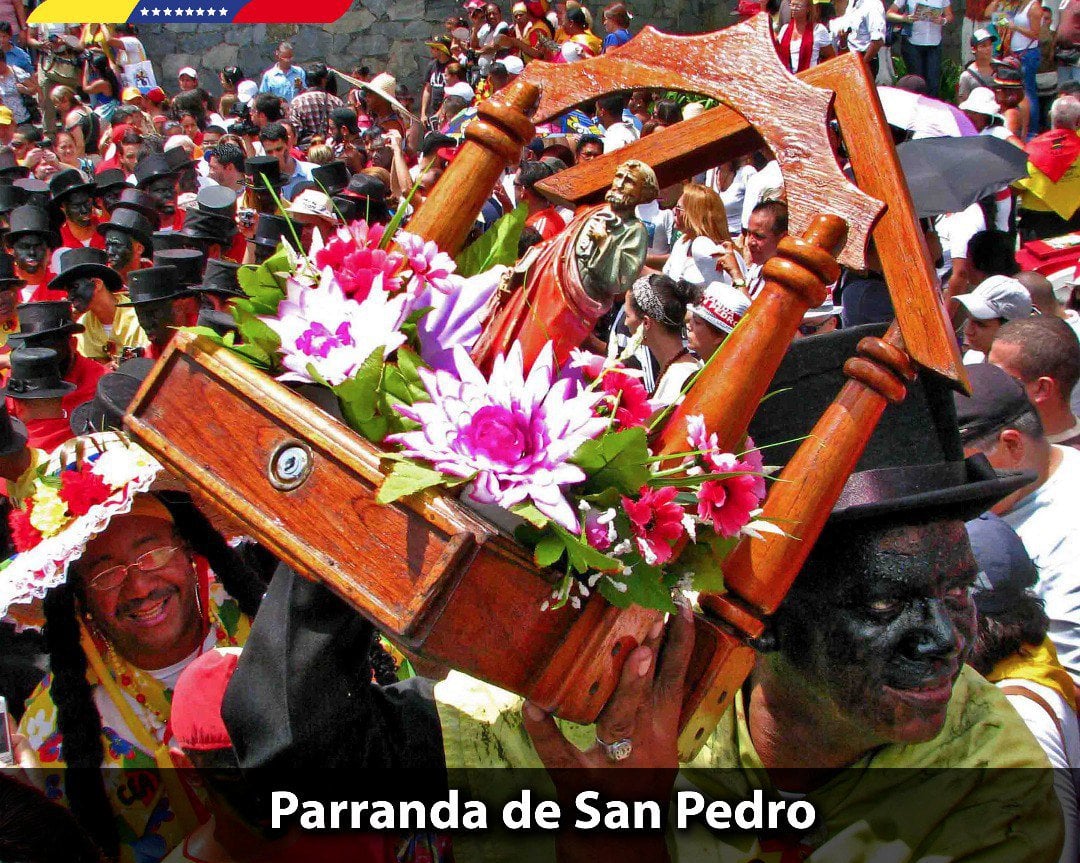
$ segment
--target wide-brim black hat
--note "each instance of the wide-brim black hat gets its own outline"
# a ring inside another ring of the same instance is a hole
[[[66,301],[45,301],[19,304],[16,311],[20,327],[19,331],[9,334],[8,340],[20,344],[37,345],[44,341],[63,335],[75,334],[85,332],[85,327],[74,320],[71,303]]]
[[[1001,499],[1032,481],[1031,474],[994,471],[981,455],[964,459],[951,391],[943,381],[924,373],[910,386],[904,402],[888,406],[830,515],[829,526],[857,520],[884,520],[925,521],[951,519],[966,521],[985,511]],[[768,390],[771,394],[757,410],[748,430],[756,445],[770,447],[763,452],[766,465],[785,465],[807,435],[847,381],[841,369],[862,337],[883,335],[884,325],[869,325],[796,340],[789,349]],[[795,440],[782,446],[771,445]]]
[[[229,260],[219,259],[212,259],[207,261],[201,284],[195,286],[199,292],[220,294],[228,297],[245,298],[246,294],[239,284],[238,275],[241,265]]]
[[[158,252],[168,250],[187,249],[192,247],[192,238],[184,235],[176,231],[155,231],[152,236],[152,252]]]
[[[117,189],[133,188],[127,179],[126,173],[120,169],[111,168],[100,172],[95,175],[96,195],[100,196]]]
[[[340,193],[348,186],[350,175],[344,162],[336,160],[312,169],[311,173],[312,179],[322,190],[332,197]]]
[[[164,155],[153,153],[146,156],[137,163],[133,172],[136,180],[136,187],[140,189],[157,178],[175,178],[177,170],[168,161]]]
[[[194,239],[201,239],[224,244],[230,243],[237,230],[235,223],[228,216],[198,209],[192,209],[187,211],[184,224],[179,233]]]
[[[85,192],[93,197],[97,188],[95,182],[87,178],[82,171],[73,168],[60,171],[51,178],[48,184],[51,199],[54,204],[60,204],[68,197],[77,192]]]
[[[69,249],[62,253],[59,258],[60,272],[48,283],[48,287],[54,289],[63,289],[68,285],[81,278],[93,278],[100,279],[108,290],[115,293],[123,288],[123,281],[120,275],[105,263],[105,253],[101,250],[85,247]]]
[[[128,209],[139,213],[155,227],[159,222],[161,213],[154,198],[141,190],[134,187],[129,187],[121,191],[120,197],[115,205],[115,209]]]
[[[26,177],[14,181],[12,185],[22,191],[26,195],[27,203],[43,209],[47,208],[51,199],[49,187],[47,183],[34,177]]]
[[[24,204],[12,211],[9,217],[9,229],[4,238],[10,247],[20,236],[35,234],[43,236],[53,249],[60,245],[60,237],[53,227],[49,213],[43,208],[33,204]]]
[[[250,242],[262,247],[275,248],[281,243],[283,237],[290,237],[289,226],[290,220],[283,216],[265,213],[261,213],[257,221],[255,233]]]
[[[236,217],[238,199],[236,193],[231,189],[224,186],[216,185],[202,188],[197,192],[196,199],[197,210],[223,216],[232,220]]]
[[[129,301],[119,302],[117,306],[137,306],[170,301],[194,295],[193,291],[188,287],[180,283],[178,271],[173,265],[148,267],[130,273],[128,281]]]
[[[27,202],[27,197],[24,190],[11,184],[0,184],[0,214],[6,214],[11,212],[18,207],[23,205]]]
[[[0,251],[0,289],[7,289],[24,286],[26,283],[24,279],[17,277],[15,270],[14,258],[6,252]]]
[[[142,213],[130,208],[117,205],[113,210],[108,221],[101,223],[97,226],[96,231],[103,236],[110,230],[115,230],[128,234],[143,245],[144,249],[149,249],[152,244],[154,225]]]
[[[123,362],[115,372],[104,375],[99,379],[93,399],[78,406],[71,413],[69,422],[73,433],[77,435],[123,429],[123,418],[128,408],[153,365],[153,361],[141,357]]]
[[[206,308],[202,308],[199,313],[196,325],[214,330],[218,335],[223,337],[231,333],[236,334],[238,331],[236,322],[229,313]]]
[[[280,164],[276,157],[265,156],[261,157],[256,156],[245,160],[245,185],[257,191],[266,189],[264,178],[276,189],[286,185],[286,180],[281,175]]]
[[[29,169],[19,163],[16,155],[9,147],[0,148],[0,176],[7,178],[15,176],[24,177],[28,177],[30,173]]]
[[[170,266],[175,268],[180,284],[189,287],[199,284],[202,280],[204,270],[206,266],[206,256],[200,251],[193,249],[171,249],[153,252],[153,267],[159,267]]]
[[[166,150],[163,155],[168,165],[172,168],[174,172],[179,172],[187,168],[197,165],[198,161],[190,156],[184,147],[179,145]]]
[[[57,351],[48,348],[38,347],[18,346],[10,353],[11,372],[3,391],[4,395],[17,400],[37,400],[55,398],[61,398],[78,388],[75,384],[63,381],[59,367]]]

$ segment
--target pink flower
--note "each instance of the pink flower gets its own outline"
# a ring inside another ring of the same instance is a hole
[[[653,408],[650,403],[647,391],[639,378],[618,370],[609,370],[601,380],[601,389],[608,397],[605,402],[609,409],[615,407],[615,424],[622,429],[645,425],[653,415]]]
[[[354,223],[347,228],[339,228],[326,245],[315,252],[315,265],[321,271],[327,266],[333,270],[338,284],[347,298],[362,302],[366,299],[377,279],[381,276],[383,289],[392,294],[401,289],[400,272],[405,259],[401,254],[378,249],[378,244],[382,236],[382,226],[373,226],[369,229],[364,221]]]
[[[449,293],[455,288],[451,275],[455,272],[456,264],[448,254],[441,252],[434,241],[425,241],[421,237],[400,230],[395,237],[395,242],[405,255],[415,281],[410,286],[410,293],[417,294],[429,285],[435,290],[445,294]]]
[[[760,502],[766,495],[766,485],[763,473],[764,467],[762,452],[756,448],[753,439],[748,435],[745,440],[746,451],[742,454],[740,461],[747,469],[755,474],[754,492]]]
[[[600,551],[606,551],[612,546],[617,535],[613,522],[615,517],[615,509],[609,509],[601,512],[589,507],[584,520],[584,535],[589,545]]]
[[[390,436],[387,440],[401,444],[406,457],[431,462],[440,473],[472,480],[468,493],[477,502],[495,504],[507,510],[529,499],[543,514],[576,535],[581,527],[562,489],[586,479],[585,472],[568,461],[581,444],[605,432],[609,421],[594,417],[593,410],[601,395],[582,391],[574,381],[555,378],[553,349],[550,343],[542,350],[527,377],[524,373],[522,349],[516,342],[506,357],[497,357],[489,380],[484,378],[462,347],[454,347],[454,371],[419,372],[431,401],[395,406],[396,411],[422,425],[420,430]]]
[[[733,537],[749,522],[751,512],[757,509],[760,501],[755,489],[758,478],[745,472],[722,479],[708,480],[702,483],[698,490],[697,514],[702,521],[711,522],[714,532],[725,538]],[[745,463],[739,462],[731,455],[723,455],[714,466],[717,473],[744,471],[751,469]]]
[[[630,520],[636,543],[647,564],[664,564],[672,558],[674,544],[684,537],[683,510],[674,500],[678,490],[674,487],[663,487],[656,490],[643,486],[636,501],[624,496],[620,499]]]

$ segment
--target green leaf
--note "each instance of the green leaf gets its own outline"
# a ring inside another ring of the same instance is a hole
[[[356,430],[360,430],[361,424],[368,423],[376,416],[383,370],[383,348],[379,347],[361,365],[356,374],[350,379],[332,388],[340,401],[344,418],[347,424]]]
[[[725,591],[722,563],[738,543],[739,537],[725,539],[708,531],[706,536],[699,537],[700,541],[686,546],[680,555],[674,569],[679,576],[690,574],[693,589],[701,592],[720,593]],[[699,531],[705,530],[699,526]]]
[[[391,471],[385,478],[379,490],[376,500],[379,504],[386,504],[391,503],[403,497],[415,494],[426,489],[442,484],[445,478],[440,472],[421,466],[412,462],[396,462]]]
[[[420,342],[418,330],[418,322],[435,307],[427,306],[413,311],[401,325],[400,330],[406,337],[407,344],[419,347]]]
[[[181,331],[192,333],[206,338],[213,343],[225,347],[229,347],[222,336],[215,330],[209,327],[202,326],[181,327]]]
[[[517,247],[528,213],[526,205],[519,205],[516,209],[500,218],[474,242],[459,254],[456,261],[458,274],[465,278],[473,276],[486,271],[497,265],[513,266],[518,259]]]
[[[601,578],[598,586],[601,594],[613,605],[622,609],[635,604],[644,607],[675,614],[677,609],[671,597],[670,588],[665,582],[662,572],[657,568],[639,564],[633,567],[633,572],[624,582],[627,588],[625,592],[618,590],[609,578]]]
[[[524,502],[511,507],[510,511],[538,529],[542,529],[546,527],[550,524],[550,519],[536,508],[534,504]]]
[[[598,492],[617,487],[624,495],[636,494],[651,476],[647,463],[649,456],[645,428],[637,427],[611,434],[607,434],[581,445],[570,460],[589,474],[589,479],[585,484],[585,490]]]
[[[534,550],[534,559],[537,565],[545,568],[554,565],[563,555],[565,551],[565,546],[557,535],[549,534],[542,538]]]
[[[592,571],[609,572],[619,572],[623,566],[621,561],[606,555],[591,546],[583,535],[574,535],[561,526],[553,524],[556,535],[565,547],[570,565],[573,569],[582,574]]]

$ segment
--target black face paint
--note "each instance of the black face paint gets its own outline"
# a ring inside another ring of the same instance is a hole
[[[908,743],[932,739],[942,728],[953,684],[975,634],[975,613],[969,590],[977,570],[961,521],[891,528],[837,527],[818,545],[772,622],[780,652],[810,687],[830,699],[842,714],[883,740]]]
[[[122,195],[123,188],[118,188],[101,195],[102,204],[105,210],[111,214]]]
[[[16,264],[20,269],[29,274],[36,274],[42,271],[47,259],[48,253],[47,245],[43,237],[37,234],[30,234],[19,237],[12,246],[13,256]]]
[[[133,237],[125,232],[117,230],[108,230],[105,234],[105,250],[107,264],[116,271],[123,271],[132,263],[134,255]]]
[[[150,340],[156,345],[162,346],[167,343],[172,334],[172,328],[183,325],[177,318],[172,300],[142,304],[135,306],[138,321]]]
[[[175,178],[163,177],[154,180],[147,184],[145,192],[155,199],[156,206],[161,214],[166,217],[174,215],[176,210],[176,198],[177,190]]]
[[[62,208],[67,219],[74,224],[85,228],[91,225],[93,210],[93,198],[86,192],[76,192],[71,194],[63,204]]]
[[[76,314],[80,315],[88,310],[96,289],[96,280],[92,278],[80,278],[75,280],[67,286],[68,297]]]

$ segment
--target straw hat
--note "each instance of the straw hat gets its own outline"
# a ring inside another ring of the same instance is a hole
[[[387,72],[380,73],[367,82],[361,80],[345,74],[334,68],[333,72],[339,77],[356,87],[370,91],[383,98],[399,112],[407,116],[411,119],[416,119],[412,113],[396,98],[397,86],[396,78]]]

